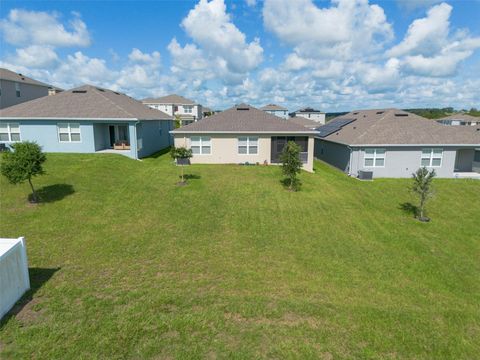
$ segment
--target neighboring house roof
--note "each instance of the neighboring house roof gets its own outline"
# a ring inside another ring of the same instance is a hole
[[[436,122],[402,110],[394,109],[379,109],[377,110],[358,110],[335,118],[325,125],[317,128],[322,139],[339,143],[358,146],[375,145],[475,145],[480,145],[480,131],[472,131],[470,127],[450,126],[445,126]]]
[[[456,113],[458,114],[453,114],[449,116],[443,118],[437,119],[437,121],[450,120],[456,120],[469,122],[473,121],[478,122],[480,122],[480,117],[476,117],[468,114],[462,113]]]
[[[5,68],[0,68],[0,80],[6,80],[15,82],[28,84],[33,85],[37,85],[47,87],[51,87],[51,86],[45,83],[36,80],[19,73],[14,72]]]
[[[186,105],[193,105],[197,104],[193,101],[182,96],[174,94],[173,94],[158,98],[147,98],[142,100],[143,103],[164,104]]]
[[[124,94],[105,89],[89,85],[85,85],[80,87],[59,93],[54,96],[46,96],[9,107],[1,110],[0,114],[0,118],[24,118],[31,119],[54,118],[60,118],[67,119],[71,118],[80,119],[120,119],[129,120],[133,119],[144,120],[168,120],[173,118],[159,110],[149,108],[140,102]]]
[[[239,104],[220,113],[208,117],[197,122],[193,123],[172,131],[172,133],[309,133],[314,134],[315,132],[307,129],[301,125],[295,124],[246,104]]]
[[[316,110],[312,108],[307,107],[307,108],[300,109],[294,112],[295,113],[323,113],[319,110]]]
[[[297,124],[303,126],[307,128],[314,129],[318,128],[320,126],[318,122],[302,117],[293,117],[286,120],[292,123]]]
[[[269,104],[260,108],[260,110],[267,111],[287,111],[288,109],[284,107],[274,104]]]

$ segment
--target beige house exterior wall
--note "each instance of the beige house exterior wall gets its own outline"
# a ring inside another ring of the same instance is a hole
[[[238,135],[226,134],[174,134],[174,141],[175,147],[183,147],[190,148],[191,145],[190,136],[203,136],[210,137],[211,141],[211,154],[194,155],[191,159],[191,164],[235,164],[248,162],[251,163],[258,163],[262,164],[266,161],[269,165],[271,162],[271,136],[278,136],[279,134],[275,135],[245,134]],[[249,154],[238,154],[238,136],[253,136],[258,137],[258,154],[253,155]],[[308,150],[308,161],[302,168],[307,171],[313,172],[314,146],[314,138],[309,135]]]

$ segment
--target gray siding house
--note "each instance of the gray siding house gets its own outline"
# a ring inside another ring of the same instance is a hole
[[[55,90],[61,91],[61,89],[57,88],[33,79],[21,74],[9,70],[4,68],[0,68],[0,109],[1,109],[35,99],[49,95]]]
[[[14,142],[27,140],[37,142],[47,152],[89,153],[102,152],[118,153],[135,159],[142,158],[169,146],[173,142],[169,133],[173,128],[173,121],[171,116],[166,114],[161,111],[149,108],[138,101],[124,94],[92,86],[87,85],[60,93],[53,96],[47,96],[34,100],[3,109],[0,114],[0,142],[8,147]]]
[[[438,176],[444,178],[465,177],[480,178],[480,128],[472,127],[449,127],[405,111],[394,109],[364,110],[354,111],[334,119],[327,124],[317,129],[318,133],[315,140],[315,157],[324,161],[340,169],[351,176],[358,176],[359,171],[371,171],[374,177],[406,178],[422,166],[435,170]]]

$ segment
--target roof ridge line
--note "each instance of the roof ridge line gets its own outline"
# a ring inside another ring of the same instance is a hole
[[[107,97],[103,94],[101,93],[103,92],[97,89],[99,88],[95,87],[94,87],[98,94],[111,103],[116,107],[121,110],[127,114],[133,118],[131,119],[137,119],[134,115],[116,103],[112,100]],[[112,90],[104,89],[102,90],[110,91]],[[127,95],[122,94],[125,96]]]

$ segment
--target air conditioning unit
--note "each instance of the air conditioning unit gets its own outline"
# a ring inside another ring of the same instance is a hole
[[[359,170],[358,173],[358,179],[365,180],[372,180],[373,178],[373,171]]]

